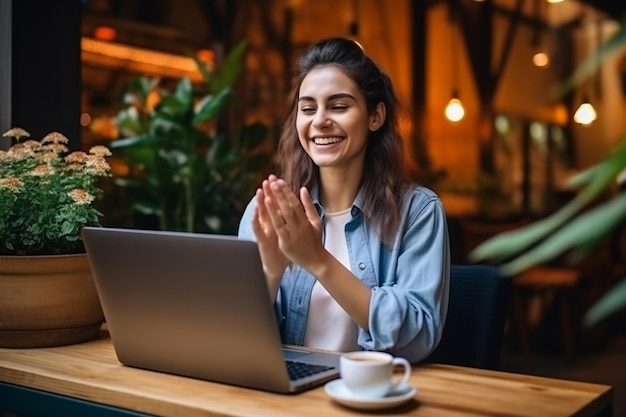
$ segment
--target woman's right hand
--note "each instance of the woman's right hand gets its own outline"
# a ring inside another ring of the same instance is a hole
[[[265,194],[262,187],[256,191],[256,205],[252,220],[252,227],[255,234],[263,266],[263,270],[268,282],[270,293],[273,298],[276,296],[283,273],[290,263],[279,247],[277,234],[271,221],[265,202]],[[273,176],[268,179],[271,181]],[[264,183],[269,182],[266,179]]]

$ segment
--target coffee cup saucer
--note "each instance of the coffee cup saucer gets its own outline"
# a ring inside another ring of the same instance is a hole
[[[384,397],[378,398],[366,398],[354,396],[345,385],[342,379],[335,379],[325,384],[324,388],[326,393],[335,401],[345,406],[356,409],[369,410],[375,410],[389,408],[398,406],[414,398],[417,391],[415,387],[407,384],[403,384],[393,390]]]

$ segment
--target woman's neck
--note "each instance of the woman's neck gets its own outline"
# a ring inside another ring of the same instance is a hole
[[[358,193],[360,187],[362,176],[361,172],[358,176],[354,173],[348,174],[344,171],[340,171],[329,169],[320,169],[320,185],[319,189],[321,202],[326,212],[338,212],[350,208]]]

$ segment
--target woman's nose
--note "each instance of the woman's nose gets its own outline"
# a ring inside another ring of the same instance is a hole
[[[326,111],[320,109],[316,113],[313,122],[314,127],[318,128],[322,128],[329,127],[332,123]]]

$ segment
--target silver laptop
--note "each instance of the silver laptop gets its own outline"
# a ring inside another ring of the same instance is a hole
[[[290,348],[282,345],[274,309],[271,303],[256,243],[239,239],[234,236],[95,227],[85,227],[82,232],[93,275],[111,338],[119,361],[124,365],[279,393],[293,393],[313,387],[338,377],[338,353],[312,352],[304,348]]]

